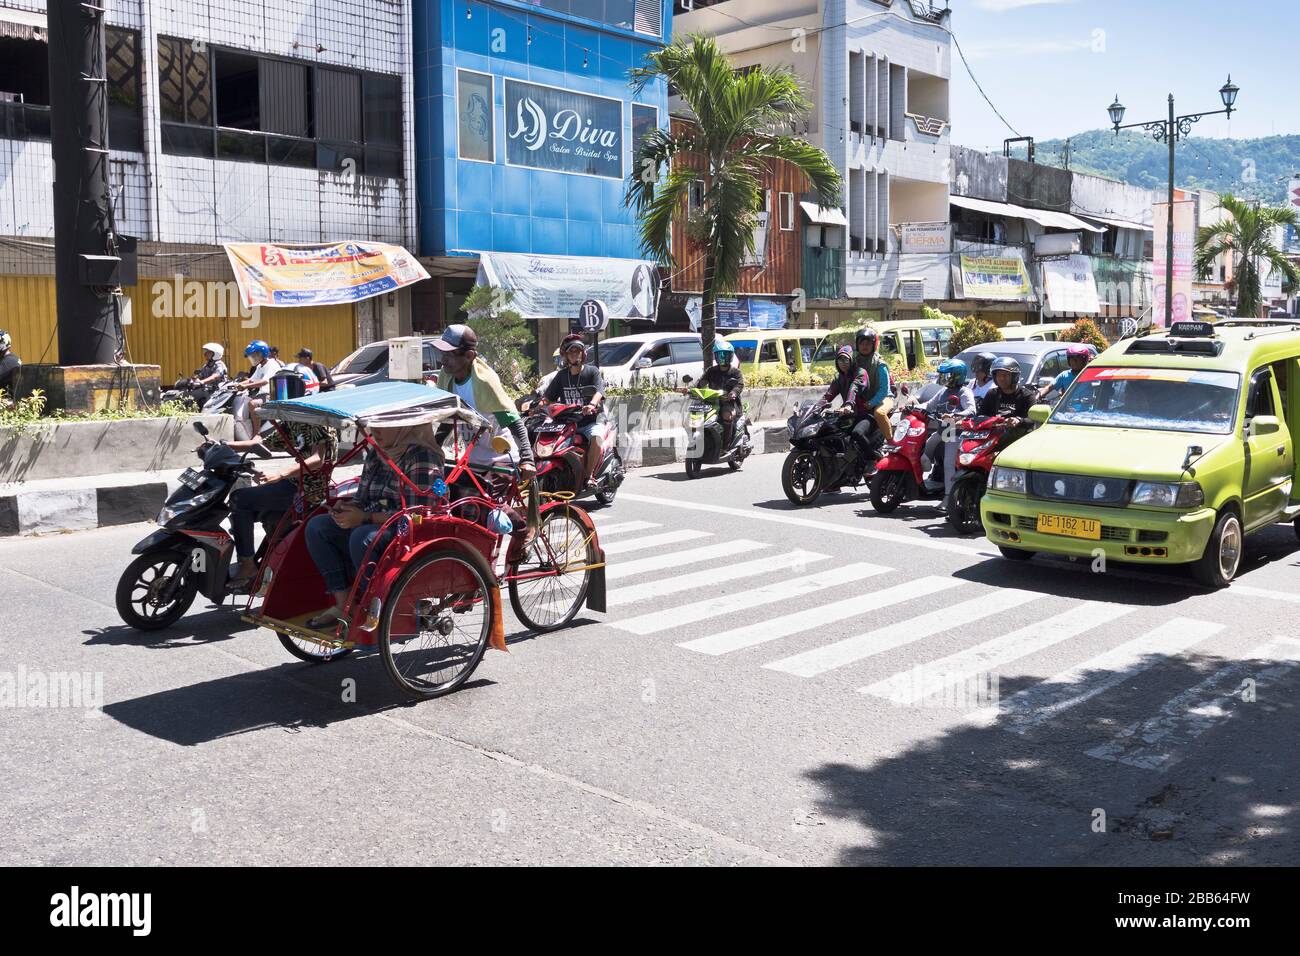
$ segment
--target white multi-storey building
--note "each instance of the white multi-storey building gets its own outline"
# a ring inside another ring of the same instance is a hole
[[[193,367],[193,342],[208,336],[238,347],[250,335],[211,305],[223,299],[207,293],[202,316],[180,316],[193,328],[157,325],[155,281],[181,275],[188,281],[219,283],[232,278],[219,244],[230,241],[315,242],[357,238],[410,244],[416,231],[411,113],[411,24],[409,0],[106,0],[106,73],[109,104],[108,176],[117,232],[140,238],[140,284],[130,291],[135,360],[162,364],[164,376]],[[53,224],[48,75],[44,0],[0,0],[0,305],[8,306],[4,319],[29,361],[55,360],[46,342],[53,327]],[[281,347],[312,344],[326,361],[339,359],[357,340],[398,332],[404,305],[396,295],[353,306],[269,311],[256,338],[284,337]],[[51,1],[50,9],[78,15],[77,5]],[[15,309],[17,301],[37,302],[37,308]]]

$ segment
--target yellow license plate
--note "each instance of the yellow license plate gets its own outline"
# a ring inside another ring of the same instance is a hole
[[[1097,520],[1069,516],[1040,513],[1037,518],[1037,532],[1093,540],[1100,540],[1101,532],[1101,523]]]

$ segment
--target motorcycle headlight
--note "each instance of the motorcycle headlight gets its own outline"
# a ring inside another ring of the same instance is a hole
[[[1140,481],[1135,486],[1130,500],[1130,504],[1175,508],[1193,508],[1201,506],[1204,502],[1203,490],[1197,482],[1150,482]]]
[[[1024,469],[1011,468],[1003,466],[995,466],[992,470],[990,477],[990,487],[998,491],[1020,494],[1024,494],[1026,487],[1026,473]]]
[[[168,505],[164,505],[159,514],[158,519],[158,524],[164,524],[210,501],[216,496],[218,489],[214,489]]]

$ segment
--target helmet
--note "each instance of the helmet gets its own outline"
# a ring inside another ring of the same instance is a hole
[[[582,335],[578,333],[571,333],[562,340],[560,347],[560,353],[561,357],[565,357],[575,344],[582,349],[585,361],[587,348],[585,341]]]
[[[224,352],[224,348],[221,344],[213,342],[209,342],[202,345],[202,350],[213,352],[214,359],[219,360],[223,358]]]
[[[735,351],[734,347],[729,341],[723,340],[721,341],[715,341],[713,348],[715,358],[721,357],[729,362]]]
[[[0,330],[0,350],[8,350],[11,348],[12,340],[10,334],[5,330]]]
[[[869,340],[872,344],[873,349],[877,349],[879,337],[878,333],[874,328],[868,327],[863,327],[858,330],[855,336],[855,340],[854,349],[858,349],[864,340]]]
[[[1020,379],[1021,369],[1019,364],[1015,359],[1008,356],[1003,356],[995,359],[991,366],[991,375],[999,371],[1007,371],[1011,373],[1013,385],[1018,384]]]
[[[1081,357],[1090,362],[1096,355],[1096,351],[1094,347],[1088,344],[1082,343],[1077,343],[1070,345],[1067,349],[1067,358],[1074,358]]]
[[[992,364],[996,359],[996,355],[986,351],[975,354],[972,363],[972,371],[977,374],[991,375]]]
[[[270,351],[269,345],[264,340],[254,340],[249,343],[244,352],[245,357],[250,357],[255,354],[260,354],[263,359],[268,358]]]
[[[937,370],[939,376],[949,387],[957,388],[965,384],[968,376],[968,368],[965,362],[957,359],[947,359],[940,363]]]

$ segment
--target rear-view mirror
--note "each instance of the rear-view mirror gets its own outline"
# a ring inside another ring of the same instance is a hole
[[[1051,405],[1043,404],[1039,404],[1029,407],[1028,416],[1031,421],[1038,424],[1042,424],[1046,422],[1050,416],[1052,409]]]

